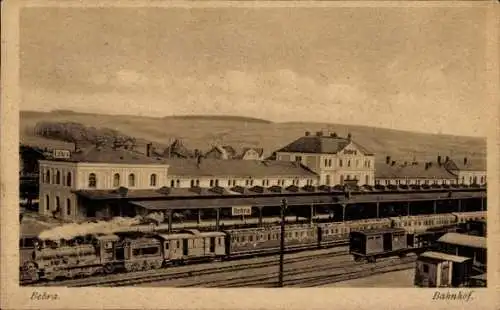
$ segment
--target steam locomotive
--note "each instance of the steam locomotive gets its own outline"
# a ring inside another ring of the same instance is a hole
[[[20,269],[22,281],[54,280],[58,278],[69,278],[89,276],[96,274],[110,274],[118,272],[129,272],[154,269],[199,261],[225,260],[240,257],[278,253],[280,249],[280,226],[265,226],[256,228],[230,229],[219,232],[214,231],[202,232],[192,229],[187,229],[171,234],[162,233],[152,228],[148,231],[121,232],[105,235],[88,235],[58,242],[47,240],[39,240],[30,258]],[[465,212],[445,214],[409,216],[378,219],[371,219],[324,223],[287,225],[284,238],[287,252],[348,244],[350,232],[389,228],[402,228],[409,234],[420,235],[431,229],[464,223],[470,220],[486,220],[486,212]]]

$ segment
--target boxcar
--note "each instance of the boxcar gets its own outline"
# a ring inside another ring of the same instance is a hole
[[[421,254],[418,258],[416,263],[415,272],[414,285],[421,287],[459,287],[468,286],[469,278],[472,272],[472,261],[470,258],[432,251],[428,251]]]
[[[416,249],[412,247],[408,247],[408,238],[414,235],[408,235],[404,229],[396,228],[386,228],[384,229],[375,229],[363,231],[351,231],[349,239],[349,251],[353,256],[356,261],[366,260],[369,262],[375,262],[377,258],[393,256],[403,256]]]

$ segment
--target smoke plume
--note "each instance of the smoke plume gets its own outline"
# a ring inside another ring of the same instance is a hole
[[[80,223],[71,223],[49,229],[40,233],[38,237],[42,240],[69,240],[79,236],[83,236],[91,234],[111,234],[118,231],[123,231],[125,228],[140,224],[143,219],[142,217],[128,218],[120,217],[116,217],[108,221],[104,221]]]

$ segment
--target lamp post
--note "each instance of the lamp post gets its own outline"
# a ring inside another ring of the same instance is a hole
[[[280,249],[280,256],[279,277],[279,287],[283,287],[284,285],[283,281],[284,267],[284,261],[285,239],[285,212],[287,208],[287,203],[286,199],[282,199],[281,210],[281,222],[280,224],[281,228]]]

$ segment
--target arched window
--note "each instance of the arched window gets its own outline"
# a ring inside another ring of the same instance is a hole
[[[347,165],[349,168],[351,166],[351,162],[352,161],[348,160]]]
[[[71,200],[68,198],[66,202],[66,209],[68,217],[70,214],[71,216]]]
[[[54,211],[59,212],[60,212],[61,208],[60,207],[60,200],[59,196],[56,196],[56,210]]]
[[[135,187],[135,176],[132,172],[130,175],[129,173],[128,180],[128,186],[131,187]]]
[[[50,200],[49,195],[46,195],[45,200],[46,211],[47,210],[51,209],[50,208]]]
[[[150,186],[156,186],[157,184],[157,176],[156,174],[152,174],[150,177]]]
[[[196,181],[196,186],[199,187],[200,182],[198,178]]]
[[[213,187],[214,185],[214,180],[210,180],[210,187]]]
[[[343,161],[341,158],[339,161],[339,167],[343,167]]]
[[[195,182],[196,181],[192,180],[190,182],[190,187],[194,187],[195,186]]]
[[[89,176],[88,181],[88,187],[93,188],[95,188],[97,184],[96,174],[95,173],[91,173]]]
[[[50,184],[51,180],[50,179],[51,175],[50,177],[50,170],[47,170],[46,173],[45,179],[45,183],[46,183]]]
[[[171,180],[170,185],[172,188],[175,187],[175,181],[173,180]]]
[[[176,181],[176,186],[179,187],[180,187],[180,181],[178,178]]]
[[[113,187],[119,187],[120,185],[120,174],[116,173],[115,173],[113,177]]]
[[[66,179],[66,185],[68,186],[72,186],[72,176],[71,172],[68,172]]]
[[[61,175],[59,170],[57,170],[56,173],[56,181],[55,181],[57,185],[61,184]]]
[[[218,187],[219,185],[219,181],[217,178],[215,181],[215,187]]]

